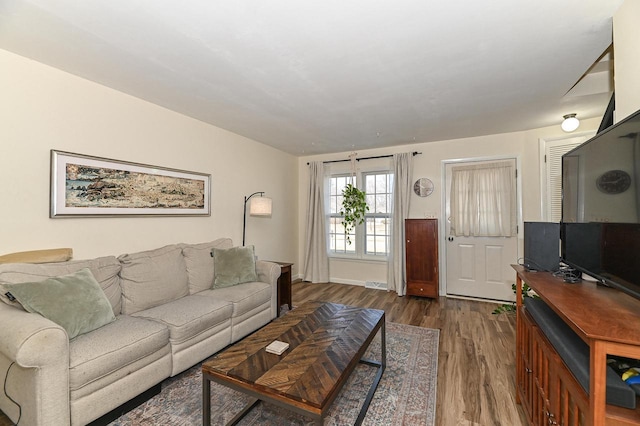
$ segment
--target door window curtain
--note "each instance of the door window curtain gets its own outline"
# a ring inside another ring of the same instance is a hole
[[[303,271],[304,280],[314,283],[325,283],[329,281],[329,262],[327,253],[325,213],[324,210],[324,163],[316,161],[310,163],[309,168],[310,174],[309,179],[308,198],[309,202],[308,206],[307,223],[305,241],[304,272]]]
[[[453,167],[450,200],[450,233],[455,236],[498,237],[510,237],[516,235],[516,199],[515,176],[515,160],[505,161]]]
[[[409,213],[409,206],[412,188],[412,167],[413,153],[402,153],[393,155],[393,165],[394,181],[392,201],[391,216],[390,248],[388,257],[387,278],[387,286],[388,290],[394,291],[400,296],[405,296],[406,290],[405,230],[404,223]]]

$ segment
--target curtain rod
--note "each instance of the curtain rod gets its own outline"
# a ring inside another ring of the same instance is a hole
[[[373,156],[360,158],[356,158],[356,161],[367,160],[371,159],[386,158],[393,157],[393,155],[383,155],[379,156]],[[344,159],[342,160],[335,160],[323,161],[323,164],[333,163],[340,162],[345,162],[352,161],[348,159]],[[415,151],[411,153],[413,156],[420,155],[423,153]],[[307,162],[307,166],[311,163]]]

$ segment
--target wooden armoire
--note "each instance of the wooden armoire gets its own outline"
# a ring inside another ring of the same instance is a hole
[[[407,284],[406,294],[408,295],[437,298],[439,293],[438,248],[438,223],[437,219],[405,219],[406,268]]]

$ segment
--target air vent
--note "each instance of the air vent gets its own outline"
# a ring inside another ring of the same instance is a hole
[[[365,284],[365,288],[377,289],[382,290],[387,290],[387,283],[381,282],[370,281],[366,281]]]

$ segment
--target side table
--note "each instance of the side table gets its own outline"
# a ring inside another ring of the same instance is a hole
[[[280,316],[280,309],[283,304],[287,305],[289,309],[292,309],[292,281],[291,268],[293,263],[274,261],[270,262],[277,263],[281,268],[281,274],[278,279],[277,298],[277,304],[278,316]]]

